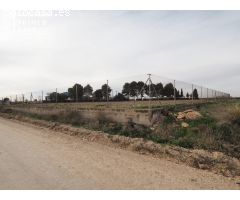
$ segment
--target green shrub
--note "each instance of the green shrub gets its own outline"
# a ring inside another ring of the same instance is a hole
[[[226,124],[223,124],[219,126],[217,132],[216,130],[216,134],[218,137],[219,138],[225,141],[229,141],[231,139],[232,135],[232,129],[230,124],[224,123]]]
[[[115,123],[117,124],[113,124],[115,125],[110,128],[109,127],[107,131],[111,132],[112,134],[116,134],[122,131],[123,129],[123,125],[119,123]]]
[[[209,127],[213,127],[217,124],[216,123],[215,119],[212,118],[208,116],[204,116],[204,117],[194,120],[189,120],[188,123],[190,126],[191,127],[197,127],[201,125],[204,125]]]
[[[173,115],[169,115],[165,117],[163,123],[166,124],[171,124],[175,122],[176,120],[174,116]]]
[[[169,140],[165,138],[163,138],[159,135],[153,134],[149,134],[147,137],[147,139],[152,140],[154,142],[158,143],[165,144],[169,142]]]
[[[188,129],[184,128],[180,128],[179,130],[178,128],[175,134],[175,139],[176,139],[187,136],[188,132]]]
[[[186,148],[193,148],[194,147],[194,143],[193,140],[190,139],[185,137],[181,137],[183,138],[180,138],[176,140],[173,141],[172,144]]]

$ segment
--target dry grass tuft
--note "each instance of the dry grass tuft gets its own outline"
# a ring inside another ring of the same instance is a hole
[[[240,125],[240,104],[236,104],[236,105],[229,109],[230,119],[230,120],[232,123]]]

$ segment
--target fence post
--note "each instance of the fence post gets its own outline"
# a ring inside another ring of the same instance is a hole
[[[78,94],[77,83],[76,85],[76,92],[75,90],[76,94],[76,102],[78,102]]]
[[[109,100],[108,97],[109,99],[108,94],[108,81],[107,79],[107,85],[106,92],[107,92],[106,96],[107,104]]]
[[[31,91],[30,100],[30,102],[32,102],[33,96]]]
[[[58,100],[57,99],[57,87],[56,90],[56,104]]]
[[[148,81],[149,95],[149,119],[151,116],[151,74],[148,74],[148,78],[146,82],[147,83]]]
[[[174,79],[174,104],[176,107],[176,81]]]
[[[194,87],[192,83],[192,104],[194,99],[193,94],[193,87]]]
[[[207,102],[208,100],[208,87],[207,89]]]

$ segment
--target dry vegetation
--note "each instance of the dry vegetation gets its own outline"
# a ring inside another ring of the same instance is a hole
[[[51,109],[60,109],[65,108],[63,109],[80,110],[82,109],[87,110],[137,110],[148,109],[149,107],[149,101],[145,100],[146,101],[131,101],[113,102],[115,101],[107,102],[88,102],[68,103],[43,103],[45,104],[37,103],[26,103],[24,104],[20,103],[21,107],[37,107]],[[164,106],[173,106],[175,101],[171,100],[163,100],[159,101],[157,100],[153,100],[155,101],[151,101],[151,107],[154,108],[160,108]],[[190,100],[177,100],[176,103],[178,105],[185,105],[192,104],[192,100],[188,99]],[[203,99],[201,100],[194,100],[193,103],[195,104],[199,104],[206,103],[207,101]],[[19,107],[19,104],[15,104],[15,106]],[[209,102],[211,102],[210,99]]]
[[[229,114],[230,114],[229,118],[232,123],[240,125],[240,103],[238,103],[234,106],[232,106],[229,110]]]

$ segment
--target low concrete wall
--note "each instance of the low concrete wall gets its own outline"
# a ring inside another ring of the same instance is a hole
[[[92,121],[108,119],[106,120],[121,123],[133,122],[133,123],[142,125],[149,126],[151,125],[151,121],[149,117],[149,113],[145,111],[145,112],[128,111],[124,111],[104,110],[73,110],[59,109],[49,110],[46,108],[33,107],[29,108],[14,107],[13,110],[29,113],[41,114],[48,115],[53,114],[60,115],[64,112],[75,111],[79,112],[82,118],[86,120]]]
[[[91,120],[91,119],[95,119],[99,120],[102,117],[104,117],[115,122],[124,123],[126,123],[130,121],[134,123],[143,125],[148,126],[151,124],[149,118],[149,114],[147,113],[140,113],[132,111],[119,112],[115,111],[96,111],[90,110],[92,111],[86,111],[83,110],[79,111],[84,118]]]

